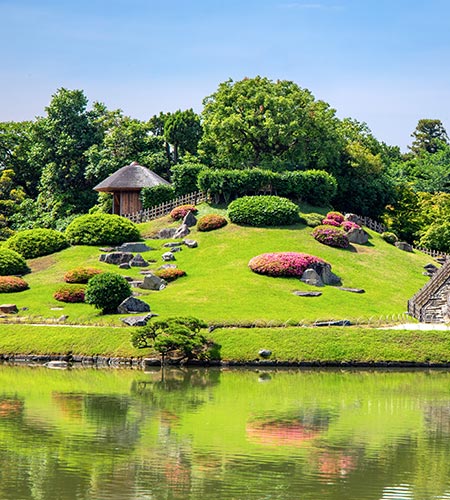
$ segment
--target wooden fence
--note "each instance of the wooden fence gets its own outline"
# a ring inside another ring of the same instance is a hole
[[[206,195],[201,192],[194,192],[182,196],[154,207],[130,214],[124,214],[125,217],[136,223],[147,222],[169,214],[175,207],[186,204],[192,204],[194,205],[206,201]]]

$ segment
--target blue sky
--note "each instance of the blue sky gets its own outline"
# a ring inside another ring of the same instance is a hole
[[[350,116],[367,123],[378,139],[406,148],[411,141],[410,136],[420,118],[440,118],[450,134],[450,0],[444,0],[167,0],[0,0],[0,45],[1,49],[0,121],[32,119],[43,112],[57,88],[83,89],[90,101],[102,101],[111,109],[119,108],[132,117],[146,119],[159,112],[190,108],[200,112],[203,98],[215,91],[219,83],[229,78],[236,80],[257,75],[294,81],[331,105],[340,117]]]

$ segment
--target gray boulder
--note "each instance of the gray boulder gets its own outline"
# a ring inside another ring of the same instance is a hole
[[[140,286],[140,288],[151,290],[162,290],[167,286],[167,282],[164,280],[155,275],[149,274],[148,274],[144,276],[144,280]]]
[[[182,224],[176,231],[173,235],[172,238],[174,239],[178,239],[183,238],[189,234],[190,233],[190,229],[189,228],[186,224]]]
[[[122,252],[143,253],[154,249],[152,248],[147,246],[145,243],[141,242],[131,242],[127,243],[124,243],[118,247],[117,246],[116,251]]]
[[[131,266],[129,262],[126,262],[119,264],[119,268],[122,269],[130,269],[131,267]]]
[[[147,267],[149,264],[138,252],[129,263],[131,266],[136,267]]]
[[[357,215],[352,213],[349,213],[345,215],[345,220],[348,221],[353,222],[361,226],[364,224],[363,218]]]
[[[117,310],[119,314],[140,313],[146,312],[150,312],[150,306],[145,302],[141,300],[134,297],[130,296],[123,301],[118,307]]]
[[[352,243],[363,245],[367,243],[369,239],[369,235],[368,234],[364,229],[360,228],[352,228],[346,233],[348,238],[349,242]]]
[[[133,254],[128,252],[110,252],[112,253],[102,254],[100,255],[99,260],[102,262],[108,263],[109,264],[118,265],[129,262],[133,259]]]
[[[260,357],[266,358],[270,357],[272,353],[272,351],[267,349],[260,349],[258,353]]]
[[[197,224],[197,220],[192,211],[189,211],[183,219],[182,224],[187,225],[185,226],[191,227],[195,226]]]
[[[184,243],[182,242],[168,242],[164,244],[163,247],[169,248],[173,248],[181,246]]]
[[[314,270],[318,274],[322,281],[326,285],[341,285],[341,279],[335,274],[331,270],[331,265],[327,263],[319,263],[311,264],[310,269]]]
[[[182,251],[182,247],[178,246],[176,247],[172,247],[170,251],[170,252],[175,253],[180,252]]]
[[[174,254],[171,252],[167,252],[162,255],[162,259],[165,261],[174,261],[176,260]]]
[[[151,313],[144,316],[137,316],[122,318],[121,319],[122,322],[129,326],[138,327],[140,327],[145,326],[152,317],[156,315]]]
[[[302,275],[301,280],[303,282],[310,285],[317,286],[324,286],[324,283],[318,273],[313,269],[306,269]]]
[[[396,241],[395,246],[401,250],[408,252],[413,252],[413,247],[409,244],[405,242],[397,242]]]
[[[198,247],[198,242],[195,240],[188,239],[184,239],[183,241],[184,245],[185,245],[189,248],[194,248]]]
[[[169,239],[173,237],[177,230],[177,228],[162,228],[158,233],[158,238],[161,239]]]

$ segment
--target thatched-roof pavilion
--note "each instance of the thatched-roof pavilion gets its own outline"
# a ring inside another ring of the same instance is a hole
[[[134,162],[129,165],[122,167],[97,185],[93,189],[99,192],[105,192],[113,194],[113,209],[111,213],[121,215],[134,213],[142,210],[142,204],[140,198],[140,192],[145,187],[152,187],[163,184],[167,185],[171,184],[152,171],[136,162]]]

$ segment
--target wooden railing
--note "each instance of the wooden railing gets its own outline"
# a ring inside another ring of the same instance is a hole
[[[206,195],[201,192],[194,192],[182,196],[154,207],[130,214],[124,214],[124,216],[133,222],[138,223],[150,221],[169,214],[175,207],[186,204],[192,204],[194,205],[206,201]]]

